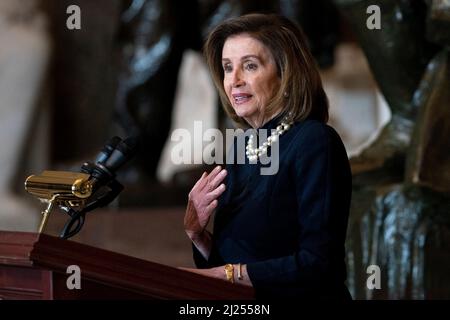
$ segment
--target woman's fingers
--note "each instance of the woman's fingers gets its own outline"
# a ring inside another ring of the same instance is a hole
[[[216,189],[222,182],[225,178],[227,174],[227,170],[223,169],[219,171],[219,173],[213,178],[212,178],[208,185],[210,189],[209,191]]]
[[[197,188],[204,182],[204,178],[207,177],[208,173],[207,175],[207,172],[203,172],[202,176],[197,181],[193,187],[192,190],[196,189]]]
[[[189,198],[195,208],[198,215],[204,219],[210,216],[212,212],[217,206],[217,198],[226,190],[225,186],[222,182],[225,178],[227,174],[226,170],[221,168],[221,166],[216,166],[208,175],[205,171],[196,183],[189,194]]]
[[[201,177],[197,181],[191,190],[188,196],[189,196],[189,199],[193,199],[198,198],[199,195],[201,198],[201,193],[204,188],[205,184],[206,186],[207,181],[206,179],[208,176],[207,172],[204,172]]]
[[[207,203],[209,203],[218,198],[226,189],[226,188],[225,184],[222,184],[217,187],[217,188],[210,192],[206,194],[205,199]]]
[[[201,192],[206,191],[204,192],[209,192],[217,187],[224,178],[225,178],[226,174],[226,170],[221,168],[221,166],[218,166],[212,170],[207,177],[205,177],[199,185],[197,189]]]
[[[206,179],[207,183],[210,184],[214,179],[221,171],[222,170],[221,166],[216,166],[210,173]]]
[[[217,207],[218,203],[218,201],[217,200],[213,200],[206,208],[206,211],[208,215],[211,215],[212,211]]]
[[[220,166],[218,166],[212,170],[211,173],[204,172],[201,177],[197,181],[191,190],[192,193],[192,191],[197,192],[201,192],[212,178],[209,177],[214,176],[220,171]]]
[[[208,175],[208,174],[205,170],[200,178],[196,183],[197,186],[203,179],[205,179]]]

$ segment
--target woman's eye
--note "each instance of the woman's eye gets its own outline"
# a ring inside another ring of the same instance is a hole
[[[252,71],[257,69],[257,65],[254,63],[249,63],[245,65],[245,69]]]
[[[226,72],[227,73],[232,71],[232,67],[229,65],[224,65],[223,68],[224,72]]]

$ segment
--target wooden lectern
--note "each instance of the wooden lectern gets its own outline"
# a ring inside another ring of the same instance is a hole
[[[210,278],[175,268],[143,260],[44,234],[0,231],[0,299],[47,299],[51,300],[62,299],[254,299],[254,292],[252,288],[231,284],[225,281]],[[69,265],[77,265],[81,271],[81,289],[68,289],[67,280],[71,273],[66,273]]]

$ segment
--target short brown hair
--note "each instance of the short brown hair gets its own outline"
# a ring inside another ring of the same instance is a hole
[[[294,121],[300,121],[310,117],[323,122],[328,122],[328,100],[323,88],[317,65],[309,49],[306,38],[300,27],[285,17],[273,14],[249,14],[240,17],[227,20],[216,27],[210,34],[204,46],[204,54],[215,84],[218,90],[223,107],[230,118],[242,127],[249,127],[248,123],[236,114],[229,101],[223,87],[224,72],[222,65],[222,52],[225,41],[231,36],[245,33],[264,44],[271,52],[276,64],[278,75],[281,80],[279,89],[265,110],[269,114],[276,110],[279,106],[283,106],[282,112],[289,116]]]

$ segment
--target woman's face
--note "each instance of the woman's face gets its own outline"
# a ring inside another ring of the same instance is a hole
[[[259,41],[246,34],[240,34],[227,38],[224,44],[222,54],[222,64],[224,72],[224,77],[223,81],[224,89],[233,108],[238,116],[243,118],[254,128],[260,127],[268,119],[264,119],[264,110],[268,103],[275,95],[280,85],[280,80],[277,74],[277,68],[273,57],[269,49]]]

